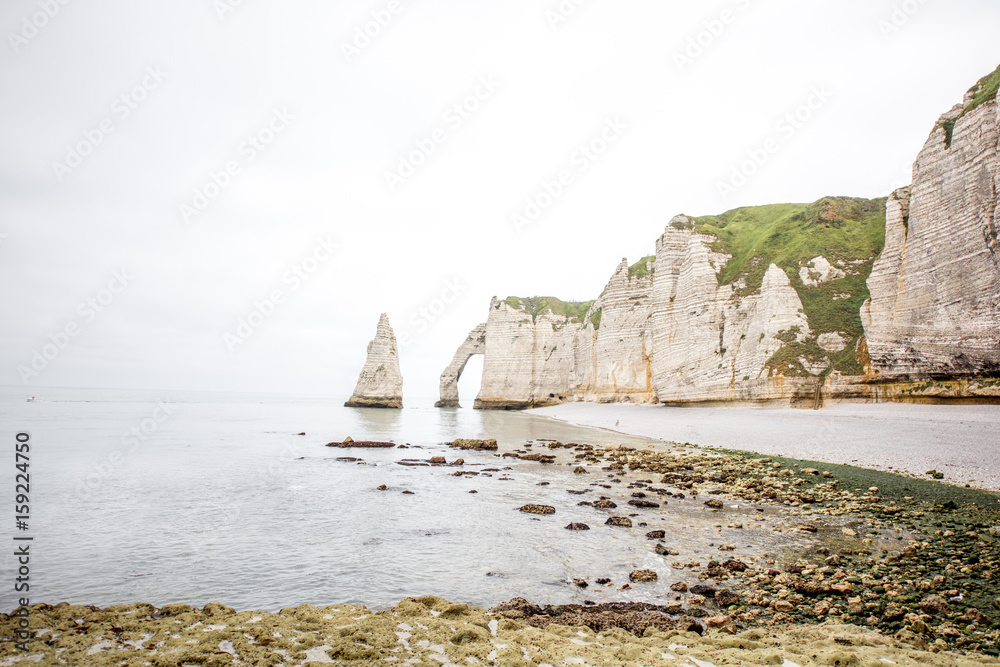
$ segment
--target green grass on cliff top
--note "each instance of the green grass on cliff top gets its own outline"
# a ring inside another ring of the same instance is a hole
[[[644,257],[637,262],[631,265],[628,270],[628,278],[633,278],[647,275],[651,272],[648,264],[655,261],[655,255]]]
[[[788,343],[767,362],[769,368],[784,375],[799,376],[809,375],[799,359],[828,364],[826,374],[836,370],[847,375],[859,375],[863,371],[854,349],[863,333],[859,310],[869,294],[866,282],[875,259],[883,250],[885,234],[885,198],[873,200],[843,197],[825,197],[811,204],[784,204],[739,208],[719,215],[694,218],[696,231],[717,237],[714,250],[733,256],[718,276],[720,284],[731,284],[741,279],[746,283],[734,292],[740,297],[759,291],[765,273],[772,262],[785,271],[799,295],[812,335],[808,341]],[[846,272],[847,276],[813,286],[805,285],[799,276],[801,267],[820,255]],[[838,333],[846,338],[847,345],[841,352],[828,353],[817,346],[816,337],[824,333]]]
[[[508,297],[504,302],[511,307],[526,312],[531,315],[532,321],[547,310],[559,317],[563,317],[569,322],[582,322],[593,304],[594,300],[583,302],[566,302],[554,297],[530,297],[526,298],[516,297]]]
[[[884,244],[886,198],[872,200],[843,197],[825,197],[811,204],[778,204],[734,209],[716,216],[694,217],[697,231],[716,236],[719,240],[714,249],[733,256],[719,274],[720,284],[730,284],[744,277],[747,285],[740,292],[751,293],[759,289],[766,270],[773,263],[786,271],[793,280],[802,265],[820,254],[833,264],[873,259],[880,253]]]
[[[973,98],[965,107],[962,112],[963,116],[988,101],[995,99],[1000,91],[1000,65],[992,73],[979,80],[968,92],[973,94]]]

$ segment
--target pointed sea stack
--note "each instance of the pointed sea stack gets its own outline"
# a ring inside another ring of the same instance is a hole
[[[400,370],[397,343],[387,316],[384,312],[380,317],[375,338],[368,345],[366,362],[362,370],[352,396],[344,405],[350,407],[402,408],[402,378]]]

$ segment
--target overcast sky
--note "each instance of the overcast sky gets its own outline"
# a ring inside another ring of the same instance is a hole
[[[939,115],[961,100],[964,90],[999,64],[1000,3],[990,0],[666,1],[662,0],[464,1],[173,0],[154,4],[113,0],[6,0],[0,14],[0,305],[0,381],[38,395],[47,386],[231,390],[321,394],[344,400],[350,394],[381,312],[387,312],[400,342],[406,398],[434,397],[440,372],[470,329],[486,319],[490,296],[543,295],[583,301],[597,297],[620,259],[647,256],[673,214],[713,214],[743,205],[813,201],[825,195],[879,197],[909,182],[909,167]],[[477,390],[463,383],[464,402]]]

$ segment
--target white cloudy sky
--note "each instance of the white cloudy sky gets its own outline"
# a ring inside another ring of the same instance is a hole
[[[577,0],[573,14],[556,23],[559,0],[483,2],[397,0],[390,21],[354,53],[344,49],[389,1],[323,2],[316,0],[174,0],[170,2],[7,0],[0,12],[0,305],[0,384],[24,385],[18,369],[68,326],[77,333],[24,388],[31,395],[48,386],[184,388],[349,395],[380,312],[388,312],[398,336],[411,336],[401,351],[407,397],[433,397],[440,371],[470,328],[485,319],[491,295],[550,295],[579,300],[595,298],[623,255],[633,261],[648,253],[672,215],[717,213],[740,205],[813,200],[825,195],[882,196],[908,181],[908,167],[937,119],[980,77],[1000,64],[996,36],[1000,7],[994,0],[719,0],[712,2]],[[774,136],[780,148],[746,184],[724,199],[717,187],[748,154]],[[230,350],[223,337],[276,289],[284,299],[246,342]],[[573,180],[540,216],[518,229],[510,219],[564,169]],[[384,175],[429,139],[435,151],[392,192]],[[285,275],[313,253],[321,237],[340,247],[299,285]],[[230,162],[240,169],[195,216],[181,211]],[[584,172],[576,150],[596,138],[609,121],[624,128]],[[814,89],[830,95],[794,133],[778,130],[783,117],[808,101]],[[104,296],[114,271],[125,269],[129,284],[96,314],[79,304]],[[458,294],[438,315],[421,316],[448,289]],[[700,37],[705,47],[682,67],[675,56]],[[481,98],[463,119],[449,110],[478,91]]]

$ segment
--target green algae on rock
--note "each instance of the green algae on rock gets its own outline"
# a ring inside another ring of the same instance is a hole
[[[213,603],[201,609],[173,604],[158,610],[147,603],[102,608],[64,604],[31,606],[29,652],[17,652],[12,641],[0,643],[0,663],[14,667],[32,665],[151,666],[196,665],[214,667],[242,665],[304,667],[326,664],[353,665],[397,664],[478,664],[517,667],[545,664],[636,665],[772,665],[921,665],[959,667],[1000,664],[995,658],[918,649],[904,637],[889,637],[854,626],[830,622],[817,626],[792,625],[740,632],[708,631],[704,635],[685,629],[697,627],[697,621],[683,619],[662,630],[647,621],[640,635],[611,624],[599,632],[579,622],[586,615],[571,610],[541,627],[475,607],[430,596],[404,599],[394,608],[374,613],[363,606],[345,605],[318,607],[303,605],[275,613],[235,610]],[[0,614],[0,635],[10,638],[17,619]],[[633,610],[629,618],[638,619],[644,613],[668,619],[654,611]]]

